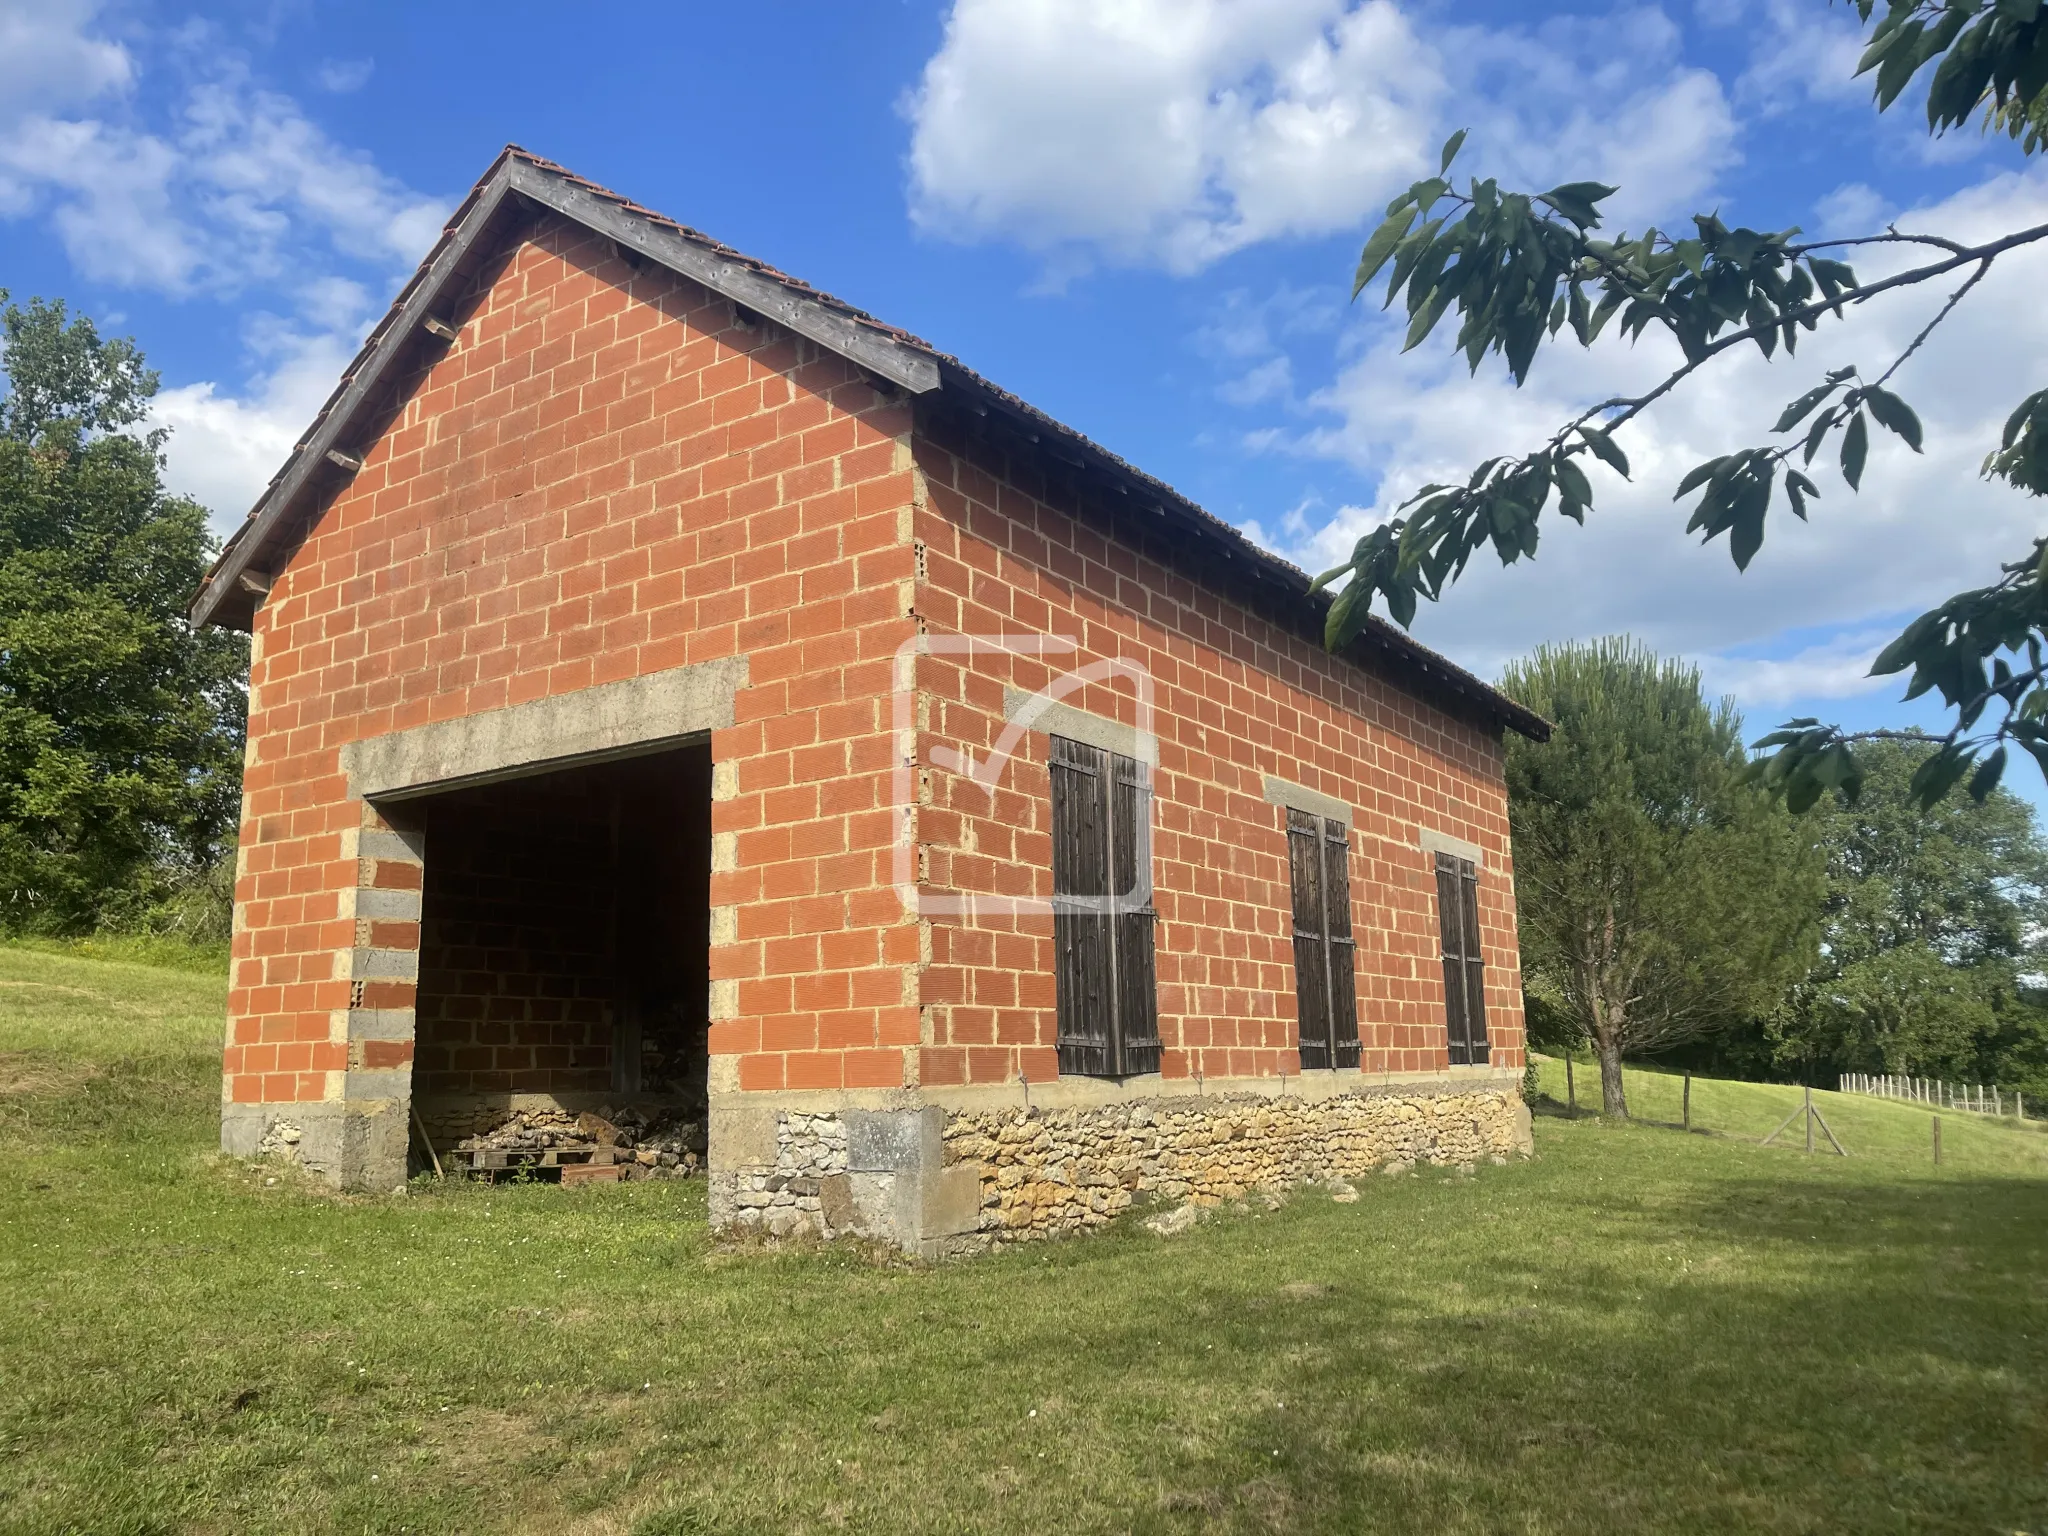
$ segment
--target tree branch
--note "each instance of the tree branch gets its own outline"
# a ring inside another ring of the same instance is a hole
[[[1570,432],[1612,409],[1621,412],[1601,425],[1608,432],[1634,418],[1719,354],[1765,333],[1830,311],[1839,312],[1846,303],[1860,304],[1886,291],[1922,283],[1975,261],[1987,268],[1997,257],[2010,250],[2048,238],[2048,224],[2040,224],[1977,247],[1964,248],[1948,259],[1913,269],[1781,312],[1769,322],[1755,324],[1719,337],[1649,392],[1637,397],[1613,397],[1585,411],[1551,439],[1559,445]]]

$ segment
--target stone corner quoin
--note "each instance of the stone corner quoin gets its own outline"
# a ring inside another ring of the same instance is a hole
[[[252,649],[249,730],[223,1081],[223,1149],[291,1156],[344,1186],[395,1188],[422,1136],[441,1146],[534,1105],[575,1112],[665,1096],[703,1116],[715,1226],[879,1237],[926,1256],[1098,1225],[1138,1200],[1210,1202],[1417,1161],[1466,1164],[1529,1150],[1518,963],[1499,712],[1393,649],[1330,657],[1307,599],[1247,570],[1256,554],[1227,530],[1187,533],[1056,435],[962,387],[905,388],[839,344],[818,299],[734,301],[740,270],[538,202],[482,228],[461,259],[433,257],[386,327],[431,309],[436,339],[403,351],[373,335],[339,447],[275,517],[261,507],[214,577],[240,582]],[[1111,823],[1142,805],[1135,845],[1104,831],[1106,859],[1150,870],[1135,915],[1072,916],[1055,812],[1055,734],[1102,762]],[[1096,984],[1121,998],[1126,1070],[1094,1075],[1075,1044]],[[1315,958],[1351,967],[1357,1043],[1304,1052],[1302,1008],[1343,1012]],[[1082,930],[1110,934],[1107,970],[1075,969]]]

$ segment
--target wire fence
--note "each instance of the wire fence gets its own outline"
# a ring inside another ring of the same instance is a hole
[[[1899,1075],[1841,1074],[1839,1091],[1924,1104],[1937,1109],[2026,1119],[2024,1095],[2020,1090],[2005,1090],[1996,1085],[1953,1083],[1945,1080]]]

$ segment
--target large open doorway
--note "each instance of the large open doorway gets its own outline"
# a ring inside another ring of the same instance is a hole
[[[709,743],[697,744],[420,796],[399,809],[425,836],[425,865],[412,1098],[428,1137],[443,1151],[482,1141],[538,1148],[617,1140],[628,1150],[661,1146],[663,1161],[643,1164],[667,1172],[700,1165],[706,1108],[711,770]]]

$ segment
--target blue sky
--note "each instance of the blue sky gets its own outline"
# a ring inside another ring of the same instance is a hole
[[[1986,234],[2048,217],[2048,174],[1974,131],[1930,143],[1910,105],[1876,119],[1854,67],[1854,13],[1821,0],[1675,0],[1659,5],[1510,5],[1471,0],[759,0],[749,6],[315,3],[160,5],[0,0],[0,282],[17,296],[60,295],[143,344],[163,376],[173,482],[208,502],[223,530],[240,518],[457,199],[512,140],[920,333],[1308,567],[1330,563],[1418,482],[1539,441],[1575,405],[1658,375],[1667,358],[1654,345],[1548,356],[1519,393],[1490,365],[1474,380],[1437,345],[1406,356],[1375,306],[1347,303],[1347,276],[1374,209],[1426,169],[1451,128],[1470,127],[1469,166],[1537,186],[1592,176],[1622,185],[1613,206],[1631,229],[1716,207],[1732,222],[1854,234],[1886,223]],[[2025,548],[2030,509],[1975,474],[2005,408],[2044,381],[2048,311],[1968,306],[1898,379],[1931,429],[1924,457],[1886,443],[1860,497],[1828,478],[1812,525],[1779,527],[1746,577],[1686,541],[1668,489],[1694,461],[1761,437],[1778,408],[1832,364],[1887,364],[1941,297],[1929,294],[1816,336],[1791,368],[1736,358],[1628,437],[1638,483],[1608,485],[1592,529],[1552,528],[1533,567],[1482,569],[1416,624],[1418,635],[1486,674],[1538,641],[1627,630],[1696,660],[1760,730],[1793,713],[1872,724],[1934,719],[1859,676],[1897,622]],[[2048,291],[2048,264],[2027,256],[1998,270],[1981,298]]]

